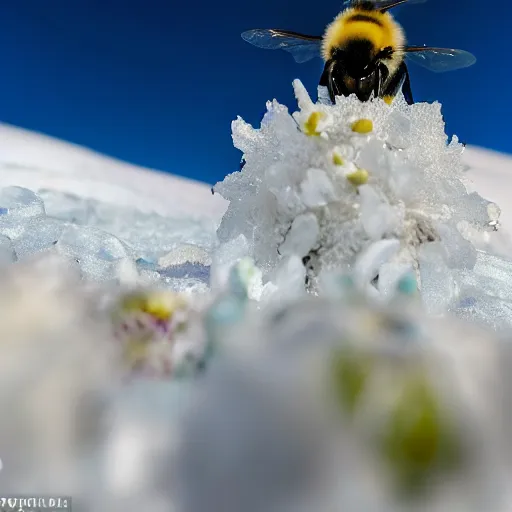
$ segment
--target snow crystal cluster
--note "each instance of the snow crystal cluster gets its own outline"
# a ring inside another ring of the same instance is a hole
[[[33,191],[19,187],[7,187],[0,190],[0,257],[3,262],[22,261],[33,254],[48,253],[59,255],[70,264],[77,267],[84,278],[96,282],[114,282],[129,286],[147,283],[177,291],[188,290],[203,291],[207,289],[208,278],[209,254],[215,243],[214,224],[209,225],[203,220],[165,218],[155,214],[149,214],[49,190]]]
[[[440,104],[417,103],[409,107],[400,95],[390,105],[380,98],[363,104],[355,97],[338,97],[334,106],[323,98],[321,88],[318,102],[314,103],[298,79],[294,87],[300,110],[292,114],[275,100],[268,103],[260,128],[256,130],[239,118],[233,124],[234,145],[243,152],[244,166],[215,186],[214,190],[231,202],[218,230],[219,241],[231,258],[222,257],[216,266],[232,263],[242,257],[251,257],[262,274],[262,282],[255,298],[260,299],[275,291],[277,279],[299,290],[301,280],[309,292],[318,293],[338,275],[348,274],[359,287],[376,300],[387,300],[407,281],[416,283],[428,311],[436,315],[450,310],[465,316],[476,315],[496,328],[512,323],[508,297],[496,296],[489,286],[479,290],[476,284],[492,273],[495,277],[494,288],[506,289],[507,280],[493,272],[492,266],[512,270],[510,263],[482,250],[484,234],[497,228],[500,211],[497,206],[468,189],[461,157],[464,147],[455,137],[449,142],[445,133]]]

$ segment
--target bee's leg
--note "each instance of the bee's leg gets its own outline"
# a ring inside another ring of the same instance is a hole
[[[410,105],[414,104],[414,101],[412,93],[410,79],[408,71],[406,66],[404,64],[404,68],[405,78],[402,87],[402,91],[405,99],[408,104]]]
[[[383,96],[395,97],[401,90],[407,103],[410,105],[414,103],[407,66],[403,62],[398,70],[392,78],[388,85],[386,87]]]
[[[381,97],[384,90],[384,84],[387,79],[389,75],[389,71],[385,65],[381,63],[377,66],[376,71],[376,76],[374,88],[374,98],[378,98]]]
[[[375,75],[375,79],[373,91],[374,95],[374,99],[380,97],[382,88],[382,78],[381,67],[380,65],[376,67]]]
[[[332,61],[329,61],[325,63],[324,69],[319,82],[319,86],[322,86],[327,88],[328,90],[330,99],[332,103],[334,103],[333,94],[333,92],[331,86],[332,65]]]
[[[328,89],[331,102],[335,105],[335,97],[341,95],[348,96],[349,92],[342,80],[338,81],[336,75],[342,76],[344,71],[340,68],[341,64],[333,60],[329,60],[326,64],[319,83],[320,86],[324,86]]]
[[[324,69],[320,78],[319,82],[319,86],[328,87],[328,80],[329,82],[328,75],[328,68],[329,62],[327,62],[324,67]]]

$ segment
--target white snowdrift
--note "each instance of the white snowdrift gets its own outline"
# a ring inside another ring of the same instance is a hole
[[[144,211],[151,211],[163,215],[215,216],[221,218],[227,204],[220,196],[212,196],[210,189],[206,184],[152,170],[139,167],[104,156],[87,149],[43,135],[5,124],[0,124],[0,183],[2,187],[16,185],[32,189],[47,188],[125,206],[136,207]]]
[[[48,188],[127,206],[136,206],[144,210],[164,214],[214,215],[220,219],[227,207],[227,202],[218,195],[211,196],[210,185],[153,170],[132,165],[100,154],[74,144],[5,124],[0,124],[0,183],[4,186],[16,185],[31,188]],[[504,234],[512,234],[512,209],[508,200],[512,191],[512,156],[473,146],[468,146],[463,157],[464,161],[470,168],[468,175],[481,195],[499,205],[501,209],[501,229]]]

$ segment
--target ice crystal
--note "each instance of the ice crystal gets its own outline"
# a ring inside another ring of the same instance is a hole
[[[216,244],[215,223],[210,219],[176,219],[96,201],[44,189],[37,192],[20,187],[5,187],[0,190],[0,264],[22,261],[40,253],[56,253],[80,269],[82,277],[88,281],[119,283],[126,286],[149,285],[181,292],[187,291],[205,291],[209,282],[210,252]]]
[[[449,275],[449,282],[455,269],[472,270],[476,260],[476,250],[467,236],[469,227],[477,232],[490,230],[499,217],[499,207],[467,189],[461,157],[464,147],[455,136],[448,141],[439,102],[408,105],[400,94],[391,105],[380,99],[362,103],[355,97],[338,97],[334,105],[322,100],[314,103],[300,81],[293,83],[300,111],[290,114],[287,108],[276,101],[269,102],[259,129],[255,129],[239,118],[232,123],[234,145],[242,151],[245,164],[241,171],[232,173],[215,186],[215,191],[231,202],[217,232],[221,244],[233,244],[241,235],[249,246],[248,253],[263,272],[263,281],[273,281],[276,272],[292,256],[302,258],[307,269],[306,286],[310,292],[319,293],[319,276],[332,271],[355,272],[356,282],[371,294],[384,297],[396,288],[403,275],[412,270],[427,302],[435,302],[437,295],[445,293],[443,303],[448,308],[453,298],[449,289],[437,290],[436,284]],[[380,273],[385,282],[379,285]]]

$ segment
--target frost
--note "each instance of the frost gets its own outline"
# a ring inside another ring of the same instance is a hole
[[[322,169],[311,169],[307,171],[306,179],[301,183],[301,193],[300,198],[306,207],[312,209],[319,207],[325,206],[329,203],[335,200],[335,192],[327,174]]]
[[[299,255],[304,254],[308,254],[315,245],[318,239],[319,233],[319,228],[317,219],[315,215],[311,213],[308,213],[297,216],[292,223],[290,230],[287,234],[283,243],[279,248],[279,253],[284,256],[295,254]]]
[[[310,293],[319,293],[319,276],[326,272],[355,272],[355,282],[373,296],[389,295],[407,268],[414,274],[425,303],[438,312],[454,309],[460,289],[460,269],[472,270],[476,260],[476,250],[470,238],[471,230],[483,234],[498,224],[499,208],[474,192],[467,192],[461,156],[464,148],[455,136],[450,142],[445,133],[440,103],[420,103],[409,106],[400,95],[390,106],[380,99],[362,103],[355,97],[339,97],[334,105],[324,98],[315,103],[299,80],[294,85],[299,111],[291,113],[276,101],[269,102],[260,129],[253,128],[239,118],[233,125],[233,139],[236,147],[243,151],[245,164],[241,171],[231,174],[215,186],[215,191],[231,202],[217,232],[222,247],[235,243],[236,238],[242,236],[251,241],[249,255],[262,271],[263,281],[275,283],[275,272],[293,254],[303,260],[306,267],[305,287]],[[379,246],[393,245],[393,254],[369,256]],[[433,261],[434,245],[442,248]],[[385,282],[379,285],[381,266]]]
[[[174,219],[141,212],[50,190],[33,191],[19,187],[7,187],[0,190],[0,263],[30,260],[32,256],[43,253],[61,255],[66,263],[77,267],[84,279],[99,282],[117,283],[130,287],[151,283],[157,286],[178,291],[191,290],[207,290],[210,277],[211,253],[216,244],[215,223],[199,219]]]
[[[250,255],[250,248],[247,239],[242,234],[240,236],[219,248],[216,252],[212,264],[211,281],[210,283],[213,289],[222,289],[225,285],[228,279],[230,270],[237,262]]]
[[[446,255],[445,248],[438,242],[422,246],[419,252],[419,265],[421,277],[421,288],[427,311],[433,314],[440,314],[444,313],[453,300],[456,294],[456,288],[453,276],[446,262]]]
[[[382,239],[369,246],[361,253],[354,266],[354,275],[357,282],[362,286],[372,281],[378,276],[380,267],[391,259],[398,251],[400,247],[400,241],[397,239]]]

